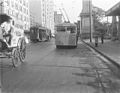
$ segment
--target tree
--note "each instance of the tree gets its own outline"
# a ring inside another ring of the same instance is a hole
[[[105,11],[102,9],[94,6],[92,12],[93,16],[94,28],[95,31],[99,31],[97,32],[101,35],[105,34],[107,28],[107,24],[103,21],[103,19],[105,16]]]

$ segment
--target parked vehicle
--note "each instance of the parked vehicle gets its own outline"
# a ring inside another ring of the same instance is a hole
[[[75,47],[76,49],[77,45],[78,38],[77,31],[77,26],[75,24],[69,23],[62,23],[55,26],[56,29],[55,38],[56,49],[57,48],[58,48],[62,46],[66,46]]]

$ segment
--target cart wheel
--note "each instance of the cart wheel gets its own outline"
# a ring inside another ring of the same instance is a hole
[[[12,62],[14,67],[18,67],[20,65],[19,52],[17,48],[13,48],[12,53]]]
[[[19,49],[20,47],[19,52],[19,57],[21,62],[24,62],[25,61],[26,53],[26,43],[24,39],[22,39],[21,42],[20,46]]]

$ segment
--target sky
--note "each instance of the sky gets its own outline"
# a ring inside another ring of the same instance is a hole
[[[54,0],[55,8],[55,9],[59,10],[57,9],[62,6],[62,8],[63,6],[66,11],[69,18],[71,22],[76,22],[79,18],[79,14],[81,13],[82,7],[82,0]],[[120,0],[92,0],[92,3],[93,5],[98,7],[101,8],[106,11],[119,2],[120,2]]]

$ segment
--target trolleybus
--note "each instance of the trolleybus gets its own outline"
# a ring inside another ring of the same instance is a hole
[[[56,33],[55,31],[55,40],[56,48],[60,48],[62,46],[67,46],[68,48],[68,46],[76,48],[77,46],[78,37],[77,32],[77,26],[75,24],[69,23],[62,23],[55,26],[56,31],[55,29]]]

